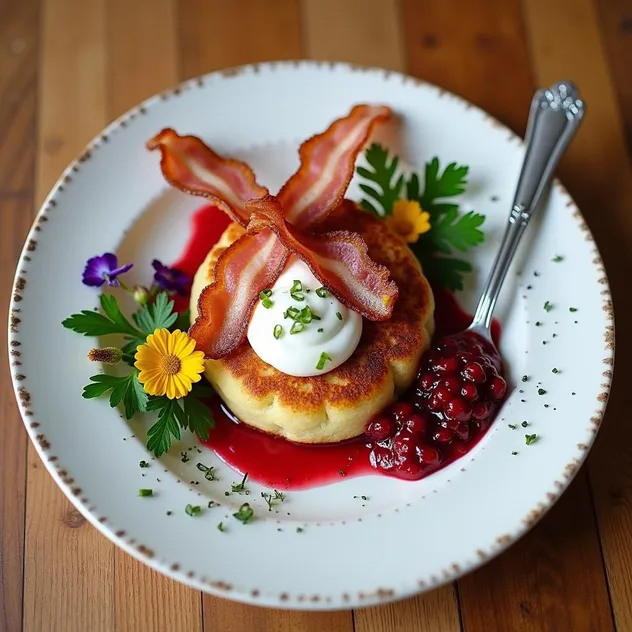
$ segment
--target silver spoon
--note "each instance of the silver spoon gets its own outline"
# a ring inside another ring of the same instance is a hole
[[[580,99],[578,90],[571,82],[564,81],[553,84],[550,88],[537,91],[532,100],[525,138],[526,150],[508,224],[499,250],[482,293],[472,322],[466,331],[470,331],[482,337],[493,345],[490,327],[494,308],[504,280],[521,238],[530,220],[535,213],[549,184],[559,160],[579,127],[585,112],[585,103]]]

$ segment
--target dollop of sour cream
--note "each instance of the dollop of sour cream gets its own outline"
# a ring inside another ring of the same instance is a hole
[[[355,351],[362,333],[362,316],[344,305],[324,289],[305,264],[293,257],[272,288],[269,296],[259,300],[253,312],[247,334],[250,345],[260,358],[280,371],[291,376],[304,377],[324,374],[345,362]]]

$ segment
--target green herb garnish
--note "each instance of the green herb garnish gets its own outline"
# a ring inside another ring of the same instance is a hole
[[[297,321],[295,321],[292,325],[290,329],[290,334],[296,334],[302,332],[305,328],[305,327],[304,323]]]
[[[139,496],[142,497],[146,497],[153,496],[153,490],[151,489],[139,489]]]
[[[273,294],[272,289],[265,289],[260,292],[259,296],[262,300],[264,298],[268,298]]]
[[[244,494],[243,493],[247,494],[250,492],[246,489],[245,485],[248,477],[248,473],[246,472],[241,482],[236,484],[231,484],[231,491],[234,493]]]
[[[317,332],[319,333],[323,333],[324,331],[324,329],[322,328],[318,328]]]
[[[578,308],[572,307],[570,307],[569,310],[571,313],[574,313],[578,311]]]
[[[283,332],[283,327],[278,324],[274,326],[273,333],[274,338],[278,340],[281,336]]]
[[[554,262],[559,262],[563,261],[564,257],[560,255],[556,255],[552,260]]]
[[[223,522],[219,522],[221,523],[218,523],[217,528],[220,532],[225,532],[226,529],[225,528],[223,524]]]
[[[284,313],[283,315],[285,319],[289,318],[293,320],[297,320],[296,319],[300,313],[299,309],[295,307],[289,307]]]
[[[214,471],[214,466],[209,467],[199,462],[196,465],[197,469],[204,473],[206,480],[211,481],[217,480],[216,479]]]
[[[526,445],[530,445],[534,443],[537,439],[537,434],[532,434],[528,435],[525,435],[525,439]]]
[[[233,514],[233,517],[245,524],[251,521],[254,515],[254,511],[253,510],[248,503],[242,504],[237,512]]]
[[[526,382],[528,381],[528,377],[527,375],[523,375],[522,378],[522,382]]]
[[[325,352],[321,352],[321,354],[317,364],[316,367],[317,370],[321,370],[324,368],[325,364],[327,361],[331,361],[333,359]]]
[[[290,296],[295,300],[300,301],[304,301],[305,297],[303,293],[303,286],[301,280],[294,280],[291,288],[290,289]]]
[[[201,513],[201,511],[202,511],[200,506],[194,506],[190,504],[187,504],[185,508],[185,513],[190,516],[193,517]]]
[[[279,503],[285,501],[285,495],[277,490],[274,490],[274,493],[269,493],[261,492],[261,496],[266,502],[268,506],[268,510],[271,511],[274,506]]]
[[[558,374],[560,373],[559,369],[555,368],[553,368],[552,371],[553,374]]]
[[[337,310],[336,315],[339,320],[343,320],[343,318],[342,314],[338,311]]]
[[[142,459],[139,463],[139,467],[144,468],[145,468],[149,467],[149,463],[147,461],[143,460]]]
[[[318,315],[311,311],[311,307],[307,306],[302,309],[296,319],[298,321],[304,324],[308,324],[312,322],[312,320],[322,320]]]
[[[513,430],[517,429],[516,428],[516,426],[512,424],[508,424],[508,427]]]
[[[550,312],[553,307],[553,305],[548,301],[546,301],[543,307],[546,312]]]
[[[524,429],[525,428],[529,425],[527,421],[526,420],[521,423],[521,425]]]
[[[317,295],[321,298],[326,298],[329,294],[326,288],[324,287],[320,287],[315,290],[315,291]]]
[[[545,389],[541,388],[539,388],[538,391],[538,395],[542,395],[546,394],[547,391]]]
[[[110,392],[109,402],[111,407],[117,407],[122,401],[126,419],[131,419],[136,412],[144,412],[148,410],[149,397],[138,380],[139,371],[135,369],[128,376],[115,376],[104,374],[95,375],[90,377],[92,383],[84,386],[82,396],[87,399],[96,398]]]
[[[303,533],[304,531],[304,529],[300,527],[297,527],[296,530],[297,533]]]

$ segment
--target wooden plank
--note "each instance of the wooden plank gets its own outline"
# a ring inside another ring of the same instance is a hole
[[[309,58],[347,61],[364,65],[378,65],[401,71],[406,71],[405,56],[402,46],[400,5],[396,0],[339,2],[332,0],[303,0],[303,32],[305,52]],[[404,632],[422,629],[447,631],[460,630],[458,608],[453,586],[448,586],[413,599],[389,605],[354,611],[355,632],[384,632],[395,629]]]
[[[404,0],[404,27],[410,73],[463,96],[473,103],[490,111],[501,121],[522,134],[532,92],[528,53],[525,42],[520,13],[520,3],[516,0],[457,0],[453,2]]]
[[[47,472],[33,448],[29,446],[26,519],[24,607],[24,631],[45,630],[62,632],[112,630],[114,605],[114,547],[84,520],[60,492]],[[78,3],[73,0],[45,0],[43,4],[40,67],[37,198],[40,203],[65,166],[106,123],[105,64],[105,13],[103,0],[88,0]]]
[[[490,630],[572,630],[576,632],[606,631],[614,629],[603,570],[599,541],[595,536],[595,520],[585,471],[583,469],[555,507],[532,531],[509,550],[482,568],[459,581],[459,591],[464,625],[468,632],[486,632]]]
[[[598,540],[586,479],[582,475],[576,484],[574,511],[553,510],[542,528],[530,534],[495,561],[458,582],[463,627],[468,630],[514,629],[528,621],[530,629],[585,629],[568,627],[568,622],[577,620],[578,614],[586,614],[586,621],[596,629],[608,629],[608,609],[606,585],[599,557]],[[461,0],[447,4],[439,1],[420,3],[404,0],[404,19],[412,73],[463,95],[522,134],[534,88],[519,0]],[[561,547],[552,534],[576,533],[586,554],[576,555],[579,548]],[[550,582],[538,583],[531,581],[532,577],[557,580],[565,586],[565,592],[551,590]],[[591,586],[574,580],[580,564]],[[533,604],[528,615],[516,608],[516,604]],[[490,586],[498,587],[493,595]],[[538,555],[526,554],[537,550]],[[497,626],[490,625],[495,618]]]
[[[300,58],[301,54],[298,4],[296,0],[276,0],[272,3],[259,0],[242,0],[238,3],[221,0],[182,0],[178,5],[179,12],[181,59],[181,78],[188,78],[219,69],[265,61]]]
[[[5,0],[1,0],[0,8],[0,55],[0,167],[0,199],[2,217],[0,235],[0,313],[7,314],[15,264],[33,215],[35,164],[35,153],[39,4],[36,0],[29,0],[18,4]],[[24,511],[25,505],[27,437],[17,411],[13,390],[6,369],[0,380],[0,414],[3,421],[3,431],[0,446],[0,565],[0,630],[20,630],[22,623],[24,544]],[[0,365],[6,367],[8,363],[6,333],[4,326],[0,335]],[[19,313],[12,316],[11,328],[19,333]],[[19,372],[19,357],[12,356],[12,372]]]
[[[106,9],[108,58],[107,78],[108,118],[113,119],[144,99],[177,83],[178,79],[178,55],[175,1],[171,0],[136,0],[131,3],[126,0],[108,0]],[[115,602],[114,615],[116,629],[121,631],[144,630],[186,630],[194,632],[202,629],[202,605],[200,593],[168,578],[154,571],[117,548],[115,552]]]
[[[536,78],[543,85],[563,77],[570,77],[578,84],[588,105],[586,121],[561,166],[560,173],[590,225],[607,268],[620,325],[617,332],[617,347],[624,350],[632,348],[632,330],[624,325],[632,313],[632,295],[629,291],[629,272],[632,268],[632,162],[626,148],[624,127],[618,103],[615,84],[609,65],[595,5],[589,0],[562,0],[552,3],[541,0],[530,0],[524,4]],[[599,438],[588,464],[616,624],[619,630],[632,629],[632,551],[628,536],[632,531],[632,467],[628,449],[632,441],[632,427],[629,422],[629,384],[632,379],[632,367],[619,359],[614,386]]]
[[[238,4],[224,2],[220,0],[188,0],[179,4],[181,75],[186,78],[221,68],[274,59],[298,58],[301,54],[299,39],[299,16],[296,2],[283,0],[267,3],[250,0]],[[353,628],[351,613],[305,613],[255,608],[205,595],[203,599],[204,629],[208,631],[223,630],[255,632],[260,631],[312,631],[351,632]]]
[[[632,60],[632,0],[596,0],[597,5],[601,20],[602,42],[608,54],[607,62],[610,67],[620,106],[620,110],[624,127],[628,151],[632,152],[632,79],[629,71]]]
[[[399,3],[395,0],[347,0],[343,2],[336,0],[301,0],[301,10],[303,29],[304,47],[309,58],[330,61],[343,61],[401,71],[404,67],[404,54],[399,11]]]

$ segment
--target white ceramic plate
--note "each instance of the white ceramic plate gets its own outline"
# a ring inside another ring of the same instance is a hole
[[[182,464],[179,451],[196,443],[192,436],[145,470],[137,463],[148,457],[141,428],[128,424],[104,401],[82,400],[81,389],[95,369],[84,357],[95,341],[63,329],[59,323],[70,314],[97,304],[97,294],[79,282],[86,259],[111,249],[135,263],[131,281],[148,283],[152,258],[173,261],[184,247],[190,215],[200,202],[167,187],[158,168],[158,154],[145,151],[144,142],[165,126],[200,136],[220,152],[251,163],[260,181],[274,191],[297,166],[297,145],[360,102],[388,103],[401,118],[381,138],[417,169],[432,156],[471,165],[466,204],[487,215],[486,243],[472,254],[476,270],[460,300],[471,309],[504,229],[523,153],[521,140],[477,108],[435,87],[398,74],[343,65],[300,62],[253,66],[189,81],[134,108],[97,137],[63,175],[46,200],[29,235],[18,266],[10,317],[11,370],[23,419],[38,452],[59,486],[86,517],[112,541],[155,569],[192,586],[228,598],[270,606],[315,609],[360,606],[406,597],[453,579],[487,561],[525,533],[558,498],[586,456],[603,416],[613,369],[613,315],[610,293],[601,258],[579,211],[560,184],[554,186],[547,206],[529,228],[529,237],[507,281],[497,312],[504,329],[501,347],[514,387],[489,434],[467,457],[415,484],[375,475],[290,494],[278,514],[268,513],[257,485],[250,486],[258,520],[245,526],[229,516],[244,499],[223,494],[239,476],[218,462],[222,482],[206,482],[195,468],[196,458]],[[191,519],[183,510],[188,503],[206,505],[211,498],[223,505]],[[526,447],[523,419],[540,439]],[[155,489],[154,498],[138,498],[139,486]],[[221,519],[229,526],[225,534],[215,528]],[[552,312],[543,311],[545,300],[553,304]],[[355,182],[348,196],[358,199]],[[205,462],[217,462],[207,450]],[[369,495],[367,503],[353,496]]]

